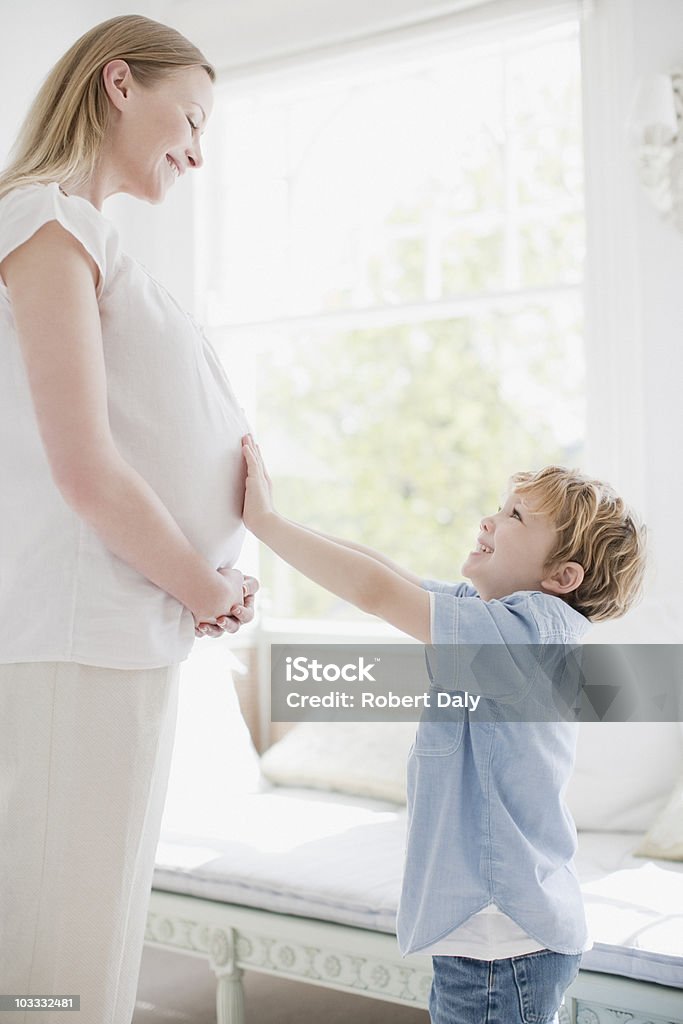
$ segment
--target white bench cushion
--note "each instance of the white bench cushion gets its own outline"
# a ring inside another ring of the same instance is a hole
[[[310,790],[275,788],[268,792],[228,798],[209,836],[161,832],[153,888],[220,901],[347,924],[378,931],[393,932],[401,879],[405,830],[405,809],[392,803]],[[576,865],[584,890],[588,920],[594,947],[583,955],[583,967],[683,988],[683,864],[667,861],[646,861],[631,854],[642,836],[631,833],[580,833]]]

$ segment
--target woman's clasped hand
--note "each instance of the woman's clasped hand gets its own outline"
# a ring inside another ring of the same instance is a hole
[[[195,636],[200,637],[218,637],[228,633],[234,633],[243,625],[253,620],[254,614],[255,595],[260,587],[257,578],[248,575],[244,576],[236,569],[221,569],[217,572],[242,586],[242,602],[231,605],[229,612],[216,617],[214,621],[195,621]]]

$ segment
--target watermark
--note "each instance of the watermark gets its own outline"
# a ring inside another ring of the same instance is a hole
[[[325,721],[395,721],[440,720],[503,721],[632,722],[683,721],[683,646],[676,644],[501,644],[424,645],[414,644],[288,644],[271,646],[271,720],[275,722]]]
[[[287,682],[293,682],[298,683],[311,681],[318,682],[368,682],[372,683],[376,681],[372,672],[374,665],[365,663],[365,659],[361,656],[356,662],[349,662],[339,665],[332,662],[320,662],[316,658],[311,659],[304,655],[296,657],[286,656],[285,661],[285,674]]]
[[[52,1011],[80,1011],[80,995],[50,995],[20,994],[18,995],[0,995],[0,1011],[39,1011],[48,1009]]]

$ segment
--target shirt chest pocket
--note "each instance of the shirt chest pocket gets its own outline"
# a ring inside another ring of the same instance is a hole
[[[452,706],[452,698],[456,696],[453,691],[446,691],[432,685],[429,691],[430,705],[423,713],[418,726],[414,746],[414,755],[428,757],[448,756],[456,752],[462,743],[464,731],[465,708]]]

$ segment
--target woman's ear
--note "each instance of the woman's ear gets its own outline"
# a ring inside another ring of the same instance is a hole
[[[541,584],[544,589],[549,592],[560,595],[569,593],[577,589],[583,581],[584,577],[584,569],[579,563],[573,562],[565,562],[555,568],[550,575],[543,580]]]
[[[132,79],[129,66],[124,59],[115,59],[108,62],[102,70],[102,76],[105,89],[111,102],[118,110],[122,110],[125,104]]]

